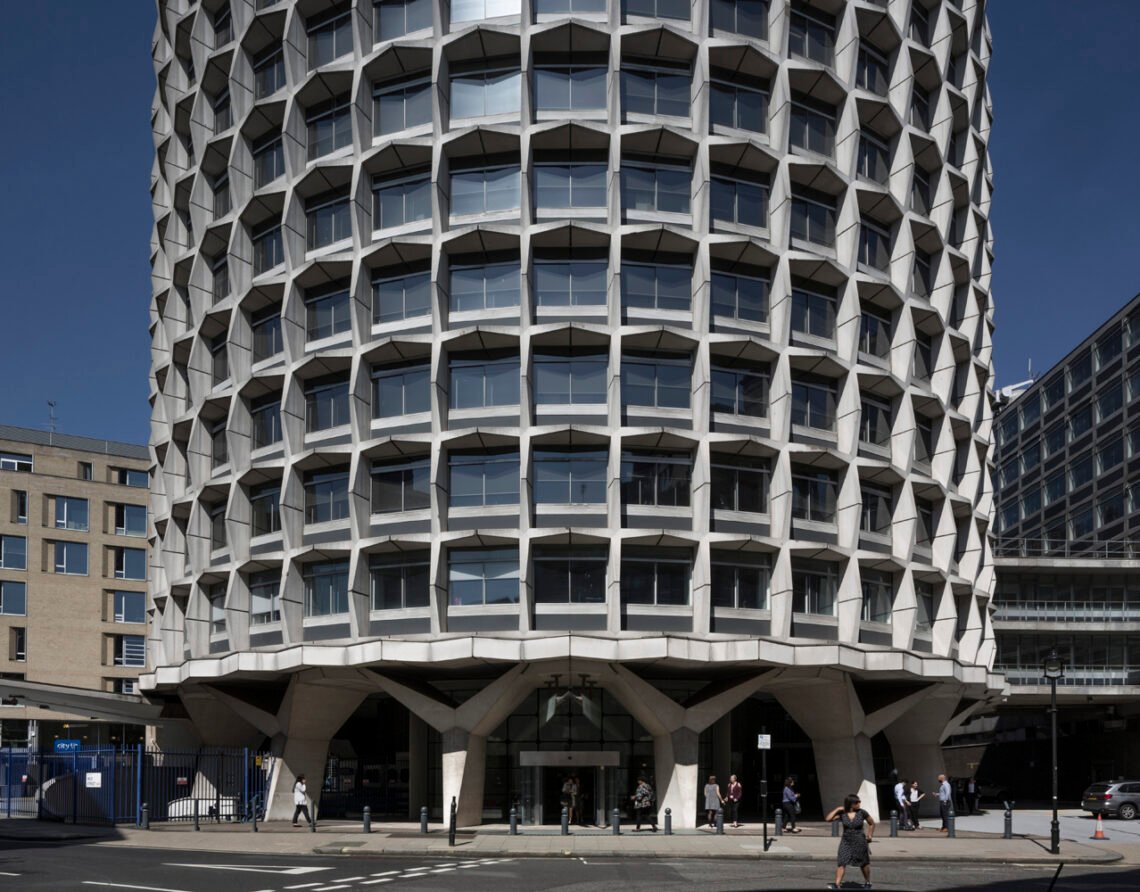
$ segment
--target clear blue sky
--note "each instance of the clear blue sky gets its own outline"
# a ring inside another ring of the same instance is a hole
[[[57,401],[60,431],[145,443],[149,431],[147,405],[151,138],[148,124],[154,84],[149,54],[155,14],[149,0],[54,0],[43,3],[8,4],[0,44],[0,93],[8,137],[0,142],[0,193],[3,197],[2,245],[4,277],[0,284],[0,423],[44,428],[49,398]],[[992,218],[996,243],[995,290],[998,329],[995,358],[999,385],[1022,379],[1029,360],[1043,372],[1100,322],[1140,290],[1140,105],[1140,4],[1134,0],[991,0],[989,16],[995,44],[990,80],[996,119],[991,149],[996,178]]]

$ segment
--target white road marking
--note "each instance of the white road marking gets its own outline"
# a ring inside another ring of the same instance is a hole
[[[375,873],[370,876],[375,877],[381,877],[392,876],[401,872],[397,870],[392,870],[383,872]]]
[[[434,869],[431,871],[433,874],[437,874],[454,871],[457,868],[449,866],[449,867],[440,868]]]
[[[320,867],[302,866],[288,867],[272,865],[246,865],[224,864],[188,863],[166,863],[165,866],[187,867],[204,869],[225,870],[244,872],[266,873],[287,876],[301,876],[317,872],[334,870],[334,867]]]
[[[347,889],[351,887],[346,884],[339,884],[337,885],[332,885],[319,887],[313,891],[316,892],[333,892],[337,890]]]
[[[142,892],[186,892],[186,890],[176,890],[165,888],[123,884],[117,883],[97,881],[84,881],[84,885],[134,890],[142,890]]]
[[[394,881],[392,878],[382,878],[380,879],[376,879],[363,881],[360,885],[371,885],[387,883]]]
[[[340,878],[336,878],[330,881],[334,883],[348,883],[355,882],[361,880],[366,879],[366,876],[360,876],[348,877]]]
[[[315,887],[322,884],[318,882],[311,882],[307,883],[285,886],[284,889],[289,890],[305,889]]]
[[[21,875],[18,873],[8,872],[4,871],[0,871],[0,876],[8,876],[15,877]]]

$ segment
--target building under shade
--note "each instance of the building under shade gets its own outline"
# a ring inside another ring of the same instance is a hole
[[[562,773],[579,774],[588,817],[602,820],[645,772],[680,827],[695,824],[701,774],[737,772],[757,792],[756,733],[772,733],[771,775],[798,774],[810,810],[900,773],[931,779],[942,766],[939,742],[994,694],[990,549],[991,338],[988,35],[982,4],[756,0],[506,0],[202,3],[161,0],[155,38],[153,396],[155,564],[147,694],[191,719],[198,743],[270,745],[283,757],[270,813],[286,814],[293,775],[325,776],[322,811],[350,802],[397,814],[457,801],[461,824],[502,819],[515,803],[529,822],[554,820]]]

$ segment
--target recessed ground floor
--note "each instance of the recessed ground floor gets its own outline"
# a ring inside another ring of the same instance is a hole
[[[304,773],[310,795],[325,816],[352,815],[368,804],[374,814],[415,819],[426,805],[433,820],[445,819],[454,800],[460,826],[507,821],[513,808],[522,824],[558,824],[563,807],[574,809],[576,822],[605,825],[616,807],[625,819],[639,775],[654,786],[658,818],[669,808],[676,828],[695,827],[704,817],[704,787],[712,774],[723,791],[733,773],[743,785],[742,815],[759,817],[765,781],[770,809],[778,803],[785,777],[795,777],[805,815],[817,817],[851,793],[860,794],[867,809],[877,814],[897,776],[916,779],[929,790],[945,766],[942,743],[965,721],[987,707],[994,692],[986,672],[947,660],[892,654],[886,663],[832,651],[834,666],[765,665],[759,662],[676,658],[631,660],[576,656],[571,645],[565,655],[528,660],[469,659],[418,663],[377,661],[366,666],[285,666],[285,660],[207,661],[155,679],[148,687],[152,698],[166,703],[154,743],[180,750],[188,745],[265,747],[277,756],[268,812],[271,819],[291,817],[294,779]],[[770,749],[759,749],[760,734],[770,738]]]

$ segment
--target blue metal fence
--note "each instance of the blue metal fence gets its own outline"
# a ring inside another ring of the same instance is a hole
[[[140,823],[143,804],[147,804],[150,821],[247,821],[256,813],[259,820],[263,817],[274,764],[273,756],[244,750],[202,750],[182,752],[164,752],[137,746],[132,748],[83,750],[64,754],[38,754],[12,748],[0,749],[0,816],[33,818],[78,823]]]

